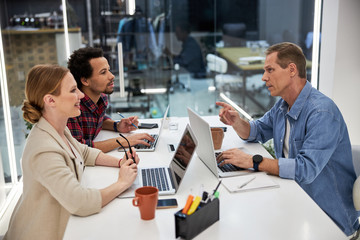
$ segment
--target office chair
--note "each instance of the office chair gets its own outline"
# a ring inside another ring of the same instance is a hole
[[[357,211],[360,211],[360,145],[352,145],[352,155],[354,167],[357,178],[357,179],[354,184],[353,189],[353,199],[354,205]]]
[[[179,75],[180,65],[176,63],[175,65],[174,63],[175,77],[175,81],[173,82],[171,82],[171,78],[168,83],[168,88],[171,94],[172,93],[173,93],[175,88],[187,89],[189,92],[190,90],[186,85],[179,81]]]
[[[245,23],[225,23],[222,29],[223,33],[223,37],[224,46],[227,47],[233,47],[246,46],[246,27]]]
[[[207,64],[207,68],[210,72],[217,73],[219,73],[214,76],[214,88],[223,92],[227,91],[231,89],[241,88],[243,82],[241,77],[236,75],[226,74],[224,73],[226,73],[228,69],[228,65],[226,60],[213,54],[207,54],[206,59]],[[209,106],[209,112],[212,112],[212,110],[215,105],[216,109],[218,106],[213,104]]]
[[[240,76],[229,74],[224,74],[227,72],[228,66],[227,61],[224,59],[213,54],[207,54],[206,58],[208,71],[209,70],[215,73],[220,73],[214,76],[214,86],[215,88],[220,90],[224,90],[224,87],[227,86],[231,89],[235,87],[242,87],[242,79]]]

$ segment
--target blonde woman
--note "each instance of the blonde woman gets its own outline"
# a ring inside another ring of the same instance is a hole
[[[84,95],[77,87],[76,82],[68,69],[54,65],[37,65],[30,70],[26,83],[26,98],[22,107],[24,119],[34,125],[27,139],[22,158],[23,182],[23,193],[13,213],[5,239],[62,239],[70,214],[81,216],[86,216],[97,213],[118,195],[132,185],[137,175],[137,165],[139,158],[133,149],[133,156],[128,152],[129,159],[120,160],[80,143],[74,139],[66,126],[68,118],[78,116],[80,112],[80,100]],[[115,183],[101,190],[84,188],[80,183],[83,171],[85,165],[100,165],[114,167],[120,167],[118,179]]]

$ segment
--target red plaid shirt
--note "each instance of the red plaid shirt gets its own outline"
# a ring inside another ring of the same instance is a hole
[[[84,98],[81,99],[80,107],[81,111],[81,115],[77,117],[68,119],[67,126],[71,132],[73,137],[82,143],[86,144],[91,147],[93,147],[93,141],[98,134],[102,128],[103,121],[110,118],[104,114],[108,105],[108,99],[105,94],[101,94],[101,96],[96,104],[85,94]]]

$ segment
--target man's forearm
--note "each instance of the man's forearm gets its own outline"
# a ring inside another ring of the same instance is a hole
[[[114,131],[114,121],[110,119],[105,119],[107,120],[104,120],[102,125],[102,129],[107,130]]]
[[[266,172],[273,175],[279,176],[279,170],[278,159],[263,158],[263,160],[259,165],[259,170],[265,172]]]
[[[240,121],[235,124],[234,125],[233,127],[237,134],[243,139],[248,139],[250,134],[250,125],[248,121],[241,119],[240,120]]]

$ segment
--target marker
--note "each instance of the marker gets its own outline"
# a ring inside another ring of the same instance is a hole
[[[198,207],[200,203],[201,199],[201,197],[200,196],[196,196],[189,209],[187,213],[189,215],[193,214]]]
[[[188,211],[193,201],[193,197],[194,199],[193,195],[189,195],[187,199],[186,203],[182,211],[183,214],[187,214]]]
[[[120,115],[120,117],[125,118],[125,116],[124,116],[119,112],[116,113]],[[130,123],[136,128],[138,128],[134,123]]]
[[[210,197],[210,201],[213,201],[214,199],[219,197],[219,192],[217,191],[212,195]]]
[[[218,184],[215,189],[214,189],[212,194],[208,196],[208,197],[205,202],[206,203],[213,200],[216,196],[217,198],[219,193],[218,194],[217,190],[220,185],[222,180],[220,180]],[[216,195],[217,192],[217,197]]]
[[[205,202],[207,200],[208,196],[208,192],[204,191],[202,197],[202,201]]]

